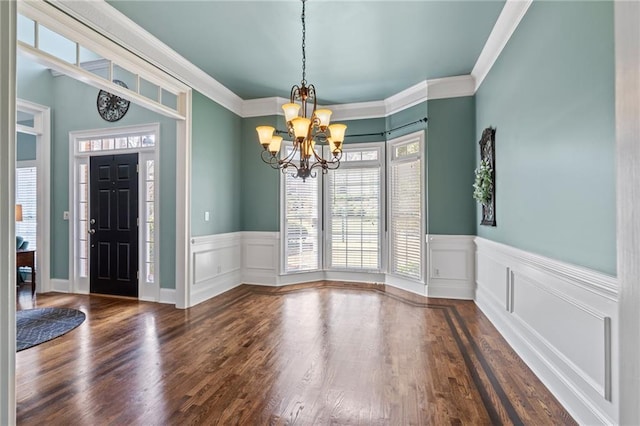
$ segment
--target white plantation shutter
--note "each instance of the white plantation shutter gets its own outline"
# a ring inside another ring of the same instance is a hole
[[[23,220],[20,222],[16,222],[16,235],[22,237],[29,242],[28,249],[36,250],[37,220],[37,171],[36,167],[18,167],[16,170],[16,204],[21,204]]]
[[[394,152],[390,167],[390,227],[390,265],[391,273],[419,280],[422,279],[422,203],[422,166],[418,151],[414,150],[414,142],[393,148]]]
[[[379,270],[381,266],[380,256],[381,248],[381,169],[379,164],[368,167],[358,167],[358,162],[345,162],[344,167],[328,172],[328,213],[327,222],[329,262],[329,268],[340,269]]]
[[[284,186],[285,202],[284,211],[285,215],[284,226],[284,236],[285,268],[287,272],[319,270],[319,243],[318,239],[319,195],[319,184],[320,176],[313,178],[307,178],[305,182],[301,178],[291,177],[292,171],[284,173]]]

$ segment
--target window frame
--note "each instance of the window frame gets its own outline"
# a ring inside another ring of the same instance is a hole
[[[380,249],[378,256],[379,269],[373,269],[352,268],[344,267],[333,267],[331,264],[331,236],[330,232],[323,232],[323,243],[325,256],[323,258],[323,270],[327,271],[346,272],[369,273],[383,273],[386,269],[386,243],[385,241],[386,231],[386,157],[385,142],[364,142],[362,143],[353,143],[343,145],[343,151],[342,158],[344,159],[349,151],[354,152],[375,149],[378,153],[378,160],[364,160],[350,162],[346,161],[341,161],[339,170],[347,168],[378,168],[380,172],[379,189],[379,223],[378,238]],[[330,196],[329,177],[322,184],[323,194],[322,217],[323,228],[328,230],[330,225],[330,215],[331,207],[329,204],[329,194]],[[335,171],[330,171],[327,173],[332,173]]]
[[[425,131],[419,131],[392,139],[387,141],[387,180],[388,194],[386,202],[387,220],[388,227],[387,230],[387,266],[386,273],[400,280],[405,280],[409,282],[417,282],[421,284],[425,284],[427,262],[425,258],[425,254],[426,246],[425,242],[427,214],[426,191],[426,157],[424,153],[425,145]],[[421,179],[420,186],[420,207],[421,211],[420,218],[420,277],[418,278],[396,273],[392,269],[394,262],[392,225],[392,214],[393,206],[391,186],[393,185],[392,180],[393,176],[391,171],[392,165],[419,160],[420,164]],[[410,144],[419,142],[419,149],[417,153],[398,158],[395,151],[397,147]]]
[[[323,256],[324,246],[322,238],[323,232],[323,217],[322,213],[323,197],[323,174],[321,169],[315,170],[316,178],[307,178],[307,181],[311,179],[317,180],[318,184],[317,191],[318,207],[315,218],[317,224],[316,229],[317,249],[316,258],[317,266],[315,269],[293,270],[289,271],[287,268],[288,263],[287,259],[288,253],[287,223],[288,221],[286,207],[287,203],[286,190],[286,176],[297,173],[295,168],[291,168],[284,170],[279,170],[280,174],[280,248],[281,259],[280,266],[281,275],[289,275],[309,273],[323,271]],[[287,154],[287,150],[293,148],[293,142],[283,140],[280,153],[281,158],[285,158]]]
[[[114,155],[129,153],[138,153],[138,184],[139,190],[138,209],[139,215],[138,238],[139,245],[138,254],[138,287],[139,291],[138,300],[160,301],[160,285],[161,281],[159,264],[160,254],[160,227],[161,223],[160,212],[160,151],[161,135],[159,123],[146,124],[73,132],[69,134],[71,160],[70,175],[70,275],[73,279],[73,291],[79,293],[89,293],[90,279],[89,274],[85,277],[80,275],[80,236],[81,230],[78,207],[80,202],[80,184],[79,171],[81,165],[89,166],[89,158],[93,156]],[[153,146],[138,147],[118,149],[108,149],[92,151],[79,151],[80,141],[90,139],[103,139],[142,134],[155,134],[155,142]],[[154,160],[154,193],[153,197],[154,221],[153,239],[154,271],[154,278],[152,282],[147,281],[147,267],[146,244],[149,239],[146,233],[147,214],[146,209],[146,160]]]

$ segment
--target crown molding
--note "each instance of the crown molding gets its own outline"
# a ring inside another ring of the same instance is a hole
[[[288,100],[277,97],[244,100],[145,30],[105,1],[49,0],[52,4],[90,27],[99,33],[130,50],[140,57],[243,118],[273,115],[282,115],[281,106]],[[455,76],[422,81],[398,93],[380,101],[344,104],[327,106],[334,111],[334,119],[351,120],[387,117],[428,100],[470,96],[474,95],[500,54],[531,4],[533,0],[507,0],[470,75]]]
[[[119,44],[163,71],[184,83],[238,115],[242,114],[243,100],[237,95],[141,27],[125,15],[104,1],[49,0],[54,6],[87,25],[102,35]]]
[[[474,92],[478,90],[484,79],[486,77],[527,11],[533,0],[507,0],[483,48],[471,73],[475,80]]]
[[[384,101],[373,101],[371,102],[367,102],[343,104],[330,105],[326,107],[333,111],[332,120],[350,120],[367,119],[385,117],[386,115],[386,109]]]
[[[475,94],[475,78],[471,75],[462,75],[460,76],[456,76],[430,80],[427,81],[427,99],[430,100],[450,98],[472,96]]]
[[[244,100],[242,104],[242,112],[241,116],[244,118],[277,115],[285,115],[281,108],[285,104],[289,102],[289,100],[281,97],[270,97],[268,98],[263,98]]]

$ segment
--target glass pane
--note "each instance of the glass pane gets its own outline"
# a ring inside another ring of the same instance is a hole
[[[177,96],[163,89],[162,92],[162,104],[169,107],[173,109],[177,109]]]
[[[82,220],[87,220],[88,218],[88,204],[86,203],[80,203],[79,206],[79,219]]]
[[[147,262],[153,262],[154,258],[154,243],[152,242],[148,242],[147,241],[146,246],[145,258]]]
[[[146,175],[146,180],[151,181],[155,180],[154,179],[154,160],[147,160],[146,163],[146,171],[147,177]]]
[[[132,136],[128,138],[128,146],[129,148],[133,148],[140,147],[140,136]]]
[[[88,165],[84,164],[80,164],[82,165],[79,165],[79,182],[82,183],[87,183],[88,181]]]
[[[91,142],[87,140],[85,141],[80,141],[79,144],[79,150],[80,152],[84,152],[91,151]]]
[[[155,135],[147,135],[142,137],[142,146],[145,147],[150,147],[155,145]]]
[[[146,263],[147,281],[151,283],[154,282],[154,263]]]
[[[88,234],[88,222],[86,221],[80,221],[79,226],[79,236],[81,239],[85,239],[83,237],[87,236]]]
[[[67,62],[72,64],[76,64],[76,44],[63,36],[41,25],[39,27],[39,49]]]
[[[88,244],[86,240],[80,240],[79,243],[79,254],[81,258],[88,258]]]
[[[79,264],[79,273],[80,277],[87,277],[88,273],[88,260],[86,259],[80,259]]]
[[[153,181],[149,181],[147,182],[146,183],[146,201],[153,201],[154,199],[154,183]]]
[[[17,15],[17,40],[21,41],[31,46],[34,46],[34,39],[35,41],[34,32],[34,21],[21,15]]]
[[[152,202],[146,202],[146,211],[147,221],[153,222],[154,220],[154,203]]]
[[[102,140],[100,139],[96,139],[98,140],[91,140],[91,151],[98,151],[102,150]]]
[[[108,79],[109,65],[109,61],[104,58],[96,53],[88,49],[81,46],[80,49],[80,64],[83,69],[91,73],[104,79]]]
[[[155,101],[159,101],[159,86],[156,85],[140,77],[140,84],[139,93],[147,98]]]
[[[153,222],[147,222],[146,225],[146,240],[150,242],[153,242],[154,240],[154,229],[155,227]]]
[[[134,91],[136,90],[137,78],[135,74],[118,65],[114,64],[113,69],[113,80],[118,80],[124,83],[126,87]]]
[[[346,152],[346,157],[345,161],[360,161],[362,158],[362,153],[360,152]]]
[[[108,138],[110,139],[103,139],[102,144],[102,149],[105,150],[113,150],[115,147],[115,140],[112,138]]]
[[[85,203],[88,201],[87,198],[87,189],[88,185],[86,184],[80,184],[79,187],[79,198],[80,202]]]
[[[364,151],[362,154],[362,160],[365,161],[370,161],[377,160],[378,158],[378,151],[376,150],[373,150],[369,151]]]
[[[116,138],[116,149],[124,149],[128,148],[128,144],[126,136],[125,138]]]

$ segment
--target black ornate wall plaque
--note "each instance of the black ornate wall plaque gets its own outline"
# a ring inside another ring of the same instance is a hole
[[[480,223],[482,225],[496,226],[495,203],[496,196],[495,193],[495,129],[491,127],[484,129],[480,142],[479,140],[481,161],[484,160],[491,166],[491,178],[492,182],[491,189],[491,196],[488,202],[482,204],[482,219]]]

